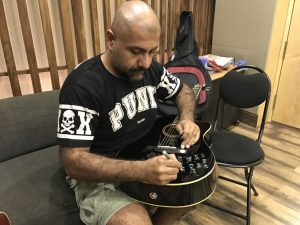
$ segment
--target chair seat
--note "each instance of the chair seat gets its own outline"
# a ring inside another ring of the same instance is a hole
[[[262,161],[264,157],[264,153],[263,151],[256,141],[244,136],[235,133],[224,131],[214,131],[211,136],[212,142],[212,149],[215,155],[217,163],[225,166],[246,167],[258,164]],[[226,154],[223,153],[226,152]]]

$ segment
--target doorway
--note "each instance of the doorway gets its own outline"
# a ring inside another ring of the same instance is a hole
[[[274,91],[276,92],[272,116],[272,121],[278,122],[284,124],[295,127],[300,129],[300,68],[299,70],[300,62],[300,0],[291,0],[289,7],[291,12],[290,19],[287,19],[286,28],[286,40],[283,44],[284,46],[284,50],[281,65],[277,67],[278,81],[278,86]]]

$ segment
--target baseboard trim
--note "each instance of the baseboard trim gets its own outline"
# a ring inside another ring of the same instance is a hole
[[[255,127],[257,127],[257,125],[258,115],[244,110],[241,110],[240,118],[240,122],[241,122],[248,125]]]

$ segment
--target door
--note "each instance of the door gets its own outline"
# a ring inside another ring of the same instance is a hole
[[[285,54],[282,65],[276,97],[274,107],[272,118],[273,121],[292,126],[300,129],[300,0],[294,0],[293,10],[287,41]]]

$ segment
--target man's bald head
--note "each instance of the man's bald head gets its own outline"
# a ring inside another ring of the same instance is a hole
[[[101,57],[106,68],[115,76],[132,81],[139,80],[143,78],[145,70],[149,68],[152,62],[154,53],[158,47],[160,34],[160,25],[157,16],[151,7],[143,1],[128,1],[121,4],[116,13],[112,24],[112,28],[106,31],[106,41],[107,51]]]
[[[112,31],[115,33],[116,37],[120,36],[120,38],[128,36],[128,34],[133,34],[136,30],[144,32],[160,34],[160,24],[158,19],[155,13],[151,7],[143,1],[138,1],[134,0],[132,1],[127,1],[121,4],[117,11],[116,11],[112,25]]]

